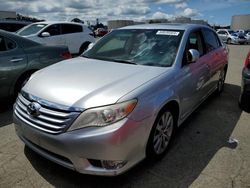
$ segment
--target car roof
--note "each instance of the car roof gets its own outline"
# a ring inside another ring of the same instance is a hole
[[[40,22],[32,23],[34,24],[49,24],[47,25],[54,24],[72,24],[79,25],[83,26],[84,24],[74,22],[64,21],[44,21]]]
[[[20,36],[14,33],[13,33],[6,31],[0,29],[0,35],[2,35],[2,36],[13,40],[18,43],[18,44],[24,48],[26,48],[34,46],[41,45],[38,43],[33,41],[26,38]]]
[[[119,29],[162,29],[179,30],[186,30],[198,28],[211,28],[205,25],[195,24],[189,24],[173,23],[161,23],[159,24],[145,24],[135,25],[127,26]]]
[[[5,23],[10,24],[20,24],[27,25],[33,23],[31,22],[25,21],[11,20],[0,20],[0,24],[7,24]]]

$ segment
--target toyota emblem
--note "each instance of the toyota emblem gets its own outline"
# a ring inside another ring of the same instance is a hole
[[[40,111],[39,111],[41,107],[41,105],[39,103],[35,102],[31,102],[27,107],[27,111],[30,116],[35,117],[39,116],[40,115]]]

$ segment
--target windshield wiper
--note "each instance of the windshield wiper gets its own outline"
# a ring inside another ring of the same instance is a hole
[[[129,64],[138,65],[136,63],[129,60],[116,59],[112,59],[110,60],[115,62],[122,63]]]
[[[82,53],[81,57],[95,59],[107,61],[111,61],[121,63],[130,64],[137,65],[137,64],[129,60],[115,59],[108,59],[104,58],[106,59],[103,58],[89,57],[83,54]]]

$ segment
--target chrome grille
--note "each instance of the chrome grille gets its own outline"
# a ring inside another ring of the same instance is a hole
[[[26,124],[30,126],[45,132],[52,134],[59,134],[63,132],[70,126],[80,113],[81,112],[69,111],[65,111],[58,109],[53,109],[48,106],[41,104],[40,103],[41,107],[39,110],[40,114],[36,117],[29,115],[28,111],[27,109],[29,104],[33,101],[26,98],[20,94],[19,94],[17,99],[16,102],[14,112],[16,116]],[[38,102],[39,104],[39,101],[35,101]]]

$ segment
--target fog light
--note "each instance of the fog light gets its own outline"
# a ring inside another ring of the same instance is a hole
[[[115,161],[107,160],[103,160],[102,163],[103,168],[108,169],[119,169],[123,167],[127,162],[128,161]]]

